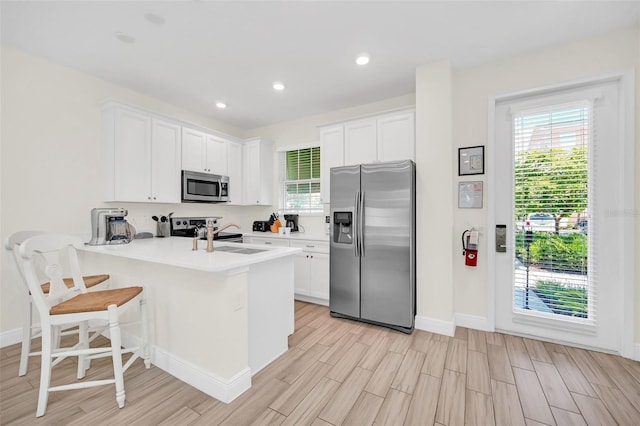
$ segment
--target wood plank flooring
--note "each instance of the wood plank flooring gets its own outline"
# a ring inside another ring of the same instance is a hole
[[[417,425],[597,425],[640,425],[640,363],[610,355],[494,333],[458,328],[453,338],[417,330],[408,335],[383,328],[330,317],[326,307],[296,301],[296,332],[290,338],[290,350],[253,378],[253,387],[230,404],[221,403],[155,367],[147,371],[139,360],[125,375],[126,404],[123,409],[117,409],[113,386],[51,393],[47,412],[43,418],[35,419],[39,378],[39,358],[31,358],[28,375],[17,377],[20,347],[15,345],[0,350],[0,424],[52,424],[87,425],[114,424],[157,425]],[[52,384],[75,377],[75,361],[67,360],[54,370]],[[93,361],[88,378],[108,377],[112,365],[109,358]]]

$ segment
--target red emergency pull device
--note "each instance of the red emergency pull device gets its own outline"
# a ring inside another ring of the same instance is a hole
[[[477,266],[478,250],[477,251],[479,234],[475,229],[471,228],[470,230],[465,230],[462,234],[463,255],[465,256],[465,265],[474,267]]]

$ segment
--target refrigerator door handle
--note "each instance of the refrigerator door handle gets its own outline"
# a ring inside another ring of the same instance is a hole
[[[355,192],[354,203],[354,214],[352,226],[353,235],[354,251],[357,258],[359,255],[359,243],[358,226],[359,210],[358,212],[359,206],[359,201],[360,192]]]
[[[365,194],[364,190],[360,195],[359,217],[358,221],[360,228],[358,232],[358,235],[360,243],[360,254],[363,258],[365,255],[365,243],[364,236],[365,216],[364,212]]]

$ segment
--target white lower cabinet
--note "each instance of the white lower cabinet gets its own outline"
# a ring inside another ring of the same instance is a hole
[[[281,246],[301,248],[303,251],[297,254],[294,259],[294,290],[296,299],[324,305],[329,305],[329,244],[327,241],[313,240],[302,240],[284,237],[254,236],[244,236],[244,243],[272,246]]]
[[[327,304],[329,300],[329,249],[327,241],[301,240],[292,240],[290,241],[291,247],[299,247],[304,251],[295,257],[294,268],[295,277],[294,284],[295,294],[301,299]]]

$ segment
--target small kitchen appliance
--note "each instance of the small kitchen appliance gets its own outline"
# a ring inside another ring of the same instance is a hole
[[[298,223],[299,219],[299,215],[297,214],[286,214],[285,213],[284,218],[286,222],[285,227],[290,228],[292,233],[293,232],[298,232],[299,230]]]
[[[214,219],[214,231],[218,230],[218,225],[217,220],[222,218],[220,217],[170,217],[171,231],[171,236],[179,236],[193,238],[197,233],[200,239],[206,240],[206,228],[208,219]],[[243,236],[241,233],[219,232],[214,235],[214,240],[224,240],[227,242],[243,242]]]
[[[253,223],[252,230],[255,232],[265,232],[269,231],[269,226],[270,226],[268,221],[254,221]]]
[[[88,245],[122,244],[131,242],[134,233],[125,218],[128,213],[126,209],[118,208],[94,208],[91,212],[91,217],[92,237]]]

